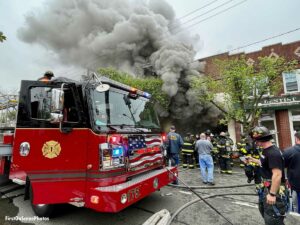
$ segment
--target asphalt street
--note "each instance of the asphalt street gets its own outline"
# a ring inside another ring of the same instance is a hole
[[[54,224],[65,225],[127,225],[140,225],[155,213],[162,209],[166,209],[173,213],[184,204],[198,197],[189,190],[184,188],[179,188],[167,186],[128,208],[116,214],[106,213],[101,213],[85,208],[79,208],[69,205],[57,205],[54,216],[47,221],[24,221],[11,221],[7,219],[16,216],[26,218],[33,218],[34,214],[30,206],[30,201],[23,201],[22,190],[16,190],[5,195],[0,200],[0,224],[6,225],[33,224],[50,225]],[[243,225],[247,224],[251,225],[264,224],[257,207],[257,196],[243,195],[241,194],[255,194],[255,186],[248,186],[246,187],[219,189],[197,189],[197,192],[203,197],[214,194],[228,194],[225,196],[221,196],[207,199],[207,201],[232,223],[238,225]],[[200,201],[183,210],[175,219],[172,224],[177,225],[223,225],[228,224],[225,219],[220,216],[204,203]],[[223,186],[247,184],[245,176],[240,168],[235,167],[233,175],[221,175],[216,168],[214,175],[215,176],[216,186]],[[189,185],[196,186],[204,186],[201,181],[199,169],[188,170],[180,168],[180,178]],[[300,217],[293,215],[288,215],[285,221],[287,225],[291,225],[300,224]],[[2,192],[10,188],[14,184],[7,184],[9,185],[0,187],[0,191]]]

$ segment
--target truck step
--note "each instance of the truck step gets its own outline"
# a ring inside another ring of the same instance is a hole
[[[12,183],[4,186],[2,186],[0,188],[0,197],[12,192],[17,190],[22,189],[25,187],[23,186],[22,186],[15,184]]]

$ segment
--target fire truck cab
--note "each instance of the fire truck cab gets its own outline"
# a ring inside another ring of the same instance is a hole
[[[85,82],[79,82],[64,78],[59,78],[49,81],[22,81],[20,91],[16,126],[14,132],[4,137],[4,143],[0,145],[0,174],[7,173],[12,181],[21,185],[25,185],[25,199],[30,199],[35,213],[39,216],[49,216],[55,204],[68,203],[81,207],[86,207],[102,212],[117,212],[136,202],[155,191],[175,180],[177,172],[176,167],[166,167],[163,144],[166,136],[162,133],[157,116],[154,110],[150,94],[109,79],[105,77],[95,78]],[[8,164],[10,169],[5,171]]]

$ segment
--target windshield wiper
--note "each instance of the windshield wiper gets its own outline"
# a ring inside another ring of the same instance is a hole
[[[136,123],[136,121],[133,114],[131,107],[131,102],[128,96],[124,95],[123,98],[124,101],[128,108],[131,115],[131,119],[134,123],[135,125]],[[129,119],[130,117],[124,113],[123,116],[127,116]]]
[[[105,125],[112,130],[115,131],[116,131],[118,130],[111,125],[109,124]]]

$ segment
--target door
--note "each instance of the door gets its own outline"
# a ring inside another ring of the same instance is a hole
[[[51,113],[52,89],[61,89],[62,83],[50,84],[39,82],[32,82],[26,81],[22,83],[18,115],[13,154],[12,172],[11,177],[15,177],[23,179],[24,174],[29,177],[34,193],[34,204],[39,204],[72,202],[74,198],[78,201],[85,198],[86,162],[86,143],[87,129],[83,127],[82,114],[82,105],[79,99],[75,84],[65,84],[63,89],[64,93],[64,106],[62,111],[63,119],[61,124],[51,121]]]

